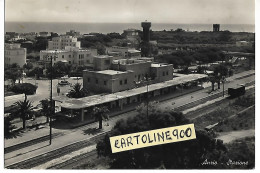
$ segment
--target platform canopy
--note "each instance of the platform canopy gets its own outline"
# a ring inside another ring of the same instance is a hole
[[[69,98],[65,96],[59,96],[52,99],[59,102],[61,102],[61,107],[69,109],[83,109],[89,107],[103,104],[130,97],[146,93],[147,92],[147,88],[148,87],[144,86],[142,87],[136,88],[129,90],[127,90],[110,94],[103,94],[95,95],[77,99]],[[171,80],[159,83],[149,85],[148,92],[158,90],[169,87],[187,83],[190,82],[196,81],[207,77],[207,75],[203,74],[191,74],[183,76],[174,78]]]

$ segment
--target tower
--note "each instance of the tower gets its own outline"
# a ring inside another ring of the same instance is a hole
[[[213,24],[213,32],[218,32],[220,29],[220,24]]]
[[[146,22],[142,22],[141,25],[143,28],[143,41],[145,42],[149,42],[150,40],[150,32],[151,22],[144,21]]]

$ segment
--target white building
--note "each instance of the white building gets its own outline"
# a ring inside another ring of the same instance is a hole
[[[40,60],[46,63],[51,61],[51,58],[53,58],[52,60],[53,65],[58,62],[60,61],[66,63],[74,65],[81,65],[93,67],[93,57],[97,55],[97,50],[95,49],[80,49],[77,47],[66,46],[65,49],[61,50],[44,50],[40,51]]]
[[[48,50],[61,50],[65,49],[66,46],[75,47],[80,48],[81,46],[81,45],[80,41],[77,41],[77,38],[67,35],[65,35],[61,36],[52,38],[52,41],[48,41]]]
[[[26,55],[27,51],[26,48],[22,48],[21,49],[20,44],[5,44],[4,57],[5,55],[4,60],[4,62],[5,66],[12,65],[10,64],[17,63],[21,68],[26,62]]]

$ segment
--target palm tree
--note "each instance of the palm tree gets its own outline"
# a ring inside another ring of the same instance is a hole
[[[77,83],[73,86],[73,89],[68,93],[68,97],[73,98],[81,98],[87,96],[87,91],[85,89],[81,88],[81,84]]]
[[[108,119],[108,115],[107,114],[109,111],[107,107],[106,106],[102,106],[100,107],[94,107],[93,110],[93,114],[95,117],[96,121],[99,121],[99,129],[102,129],[102,120],[104,119]]]
[[[23,129],[27,128],[26,127],[26,119],[29,119],[32,115],[32,110],[33,106],[31,102],[28,99],[27,101],[27,97],[26,96],[24,101],[18,101],[14,103],[14,106],[16,106],[16,110],[14,111],[14,115],[16,115],[20,117],[23,121]]]
[[[42,112],[45,117],[46,115],[46,122],[49,123],[49,116],[51,112],[51,108],[50,103],[48,99],[44,99],[46,100],[42,100],[40,101],[42,108],[41,112]]]

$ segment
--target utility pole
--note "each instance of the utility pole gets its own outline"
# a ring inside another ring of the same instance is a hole
[[[52,108],[53,106],[52,103],[53,105],[52,100],[52,77],[53,73],[52,64],[52,55],[51,58],[51,68],[50,83],[50,105],[51,103],[50,107],[51,105],[50,109],[51,107],[50,120],[50,125],[49,123],[50,127],[50,133],[49,137],[50,137],[49,141],[49,145],[51,145],[52,141],[52,117],[53,109]]]
[[[149,86],[148,81],[148,77],[147,80],[147,120],[149,116],[148,113],[149,100],[148,91],[148,84]]]
[[[53,73],[52,61],[53,57],[51,55],[51,68],[50,83],[50,102],[51,106],[50,104],[51,108],[50,106],[51,111],[50,116],[50,125],[49,123],[50,127],[50,132],[49,137],[50,137],[49,141],[49,145],[53,144],[52,143],[52,114],[54,113],[53,109],[53,105],[52,92],[52,87]],[[55,58],[56,56],[56,49],[55,51]]]

